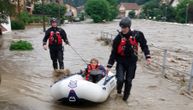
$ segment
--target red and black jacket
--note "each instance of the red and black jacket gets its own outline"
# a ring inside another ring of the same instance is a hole
[[[62,45],[62,38],[66,44],[69,44],[66,34],[66,33],[63,29],[56,27],[52,27],[47,30],[43,39],[43,45],[45,45],[48,39],[49,41],[49,47],[63,46]]]
[[[119,33],[115,38],[113,41],[112,49],[108,63],[107,67],[110,68],[112,67],[115,61],[118,63],[122,63],[127,64],[132,63],[136,63],[138,58],[137,57],[138,45],[139,43],[142,50],[143,51],[146,58],[150,58],[150,52],[148,47],[147,42],[142,32],[133,30],[135,31],[131,31],[126,34]],[[123,48],[124,45],[124,49],[122,52],[121,48]]]

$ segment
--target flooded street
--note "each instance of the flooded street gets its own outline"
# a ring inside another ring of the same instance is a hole
[[[64,105],[54,102],[50,94],[50,86],[53,82],[52,74],[53,74],[52,64],[48,51],[43,50],[42,41],[44,34],[41,27],[36,28],[32,27],[22,31],[15,31],[3,35],[3,44],[0,49],[0,72],[2,79],[0,87],[0,110],[71,110],[82,110],[80,109],[89,110],[139,110],[161,110],[165,109],[170,110],[193,110],[193,100],[179,94],[177,90],[177,86],[169,81],[157,77],[153,74],[148,74],[148,71],[139,64],[136,75],[136,79],[134,80],[131,98],[129,98],[128,104],[125,103],[113,92],[108,100],[104,103],[95,105],[89,104],[90,105],[74,106]],[[119,29],[117,21],[111,23],[101,24],[84,23],[76,24],[66,24],[62,26],[66,33],[71,44],[80,54],[84,58],[88,61],[94,57],[98,58],[102,65],[106,65],[110,52],[110,47],[105,47],[95,40],[100,36],[101,31],[112,32],[110,33],[116,34],[116,30]],[[193,26],[188,26],[184,25],[163,23],[151,21],[139,20],[135,20],[132,24],[134,29],[137,29],[143,31],[147,39],[149,44],[165,48],[176,50],[180,49],[189,52],[193,52],[193,35],[192,37],[193,30]],[[72,73],[76,72],[82,69],[86,66],[80,58],[69,46],[65,46],[64,59],[65,68],[70,69]],[[22,39],[30,41],[33,44],[34,50],[30,51],[9,51],[10,41],[18,39]]]

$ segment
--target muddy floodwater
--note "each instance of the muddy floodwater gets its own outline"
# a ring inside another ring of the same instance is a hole
[[[43,50],[42,45],[42,41],[44,34],[41,27],[28,27],[27,29],[4,34],[1,39],[3,39],[3,43],[0,49],[0,72],[2,79],[0,87],[0,110],[83,110],[143,110],[160,110],[164,109],[171,110],[193,110],[193,100],[179,94],[177,90],[177,85],[148,73],[146,69],[144,69],[139,63],[136,78],[134,81],[131,97],[129,99],[128,103],[123,102],[115,93],[114,90],[107,101],[101,104],[86,104],[73,106],[54,102],[50,92],[50,86],[53,82],[53,71],[52,64],[48,51]],[[113,21],[115,22],[103,24],[83,23],[75,23],[62,25],[62,27],[66,32],[71,45],[77,50],[82,57],[88,61],[93,57],[98,58],[102,65],[106,65],[110,52],[110,47],[101,46],[101,43],[97,42],[95,38],[100,37],[101,30],[115,34],[118,28],[118,21]],[[182,25],[140,20],[133,20],[133,28],[143,31],[149,43],[160,47],[173,49],[174,50],[178,49],[185,50],[189,52],[193,52],[193,26]],[[84,63],[80,58],[69,46],[65,46],[64,59],[65,68],[70,69],[72,73],[79,71],[80,69],[84,69],[86,65]],[[29,41],[33,44],[34,50],[30,51],[10,51],[9,49],[10,41],[21,39]]]

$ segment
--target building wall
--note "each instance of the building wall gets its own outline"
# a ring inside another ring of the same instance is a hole
[[[66,11],[69,12],[71,9],[75,18],[76,16],[77,18],[77,9],[74,7],[67,4],[65,5],[67,9]]]
[[[8,24],[4,23],[0,24],[8,31],[3,31],[3,33],[10,32],[11,30],[11,24],[10,17],[8,17]]]

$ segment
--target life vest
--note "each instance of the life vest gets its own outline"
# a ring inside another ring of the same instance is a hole
[[[121,40],[118,46],[117,53],[122,56],[126,55],[125,54],[124,52],[126,43],[126,38],[121,38]]]
[[[57,31],[54,33],[54,31],[52,31],[50,32],[50,36],[49,36],[49,44],[52,45],[53,43],[57,43],[58,45],[61,45],[62,44],[62,37],[61,37],[60,32]],[[55,34],[55,35],[54,35]]]
[[[122,55],[120,56],[125,56],[125,48],[127,40],[125,37],[123,38],[121,38],[121,40],[118,46],[117,50],[117,54]],[[128,40],[131,45],[132,49],[133,47],[134,53],[135,54],[139,53],[138,52],[138,43],[136,39],[136,37],[129,36],[131,37],[128,39]]]
[[[99,65],[96,65],[94,68],[90,63],[87,67],[86,80],[89,80],[90,73],[93,69],[94,70],[98,69]]]

